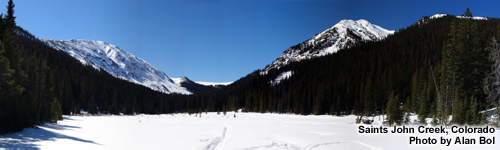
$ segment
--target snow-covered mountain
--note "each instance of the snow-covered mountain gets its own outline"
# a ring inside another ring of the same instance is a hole
[[[365,20],[362,19],[357,21],[349,20],[342,20],[338,23],[330,28],[314,36],[310,39],[300,44],[291,47],[285,51],[271,64],[267,66],[263,69],[262,74],[266,74],[269,70],[273,69],[277,69],[290,63],[310,58],[322,56],[333,53],[337,52],[339,50],[353,46],[356,42],[364,40],[369,41],[379,40],[383,39],[389,35],[394,33],[394,31],[388,30],[376,25],[372,24]]]
[[[82,64],[89,65],[97,69],[101,69],[116,77],[151,88],[151,89],[167,93],[191,94],[193,93],[176,83],[164,73],[144,60],[133,55],[125,51],[114,45],[101,41],[77,40],[69,40],[65,41],[48,39],[39,39],[45,42],[50,46],[56,49],[64,51],[81,62]]]

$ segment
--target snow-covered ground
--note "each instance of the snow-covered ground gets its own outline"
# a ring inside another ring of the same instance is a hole
[[[355,124],[355,116],[338,117],[325,115],[317,116],[312,116],[248,113],[240,113],[228,112],[226,116],[211,113],[199,115],[176,114],[172,115],[146,115],[124,116],[64,116],[64,120],[56,124],[48,124],[41,126],[37,129],[31,128],[12,134],[0,136],[0,149],[7,148],[76,149],[218,149],[360,149],[479,149],[483,150],[500,148],[500,131],[486,134],[440,134],[432,133],[424,134],[418,133],[359,133],[360,124]],[[469,138],[478,138],[482,136],[489,138],[496,137],[495,145],[463,145],[453,144],[449,146],[441,145],[439,139],[441,137],[454,139],[462,136]],[[434,145],[421,145],[409,144],[409,136],[417,136],[421,138],[436,138],[439,142]],[[380,127],[379,117],[375,117],[374,127]],[[391,132],[393,127],[387,127]]]

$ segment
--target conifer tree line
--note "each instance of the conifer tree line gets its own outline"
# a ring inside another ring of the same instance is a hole
[[[6,133],[12,131],[17,131],[27,127],[47,122],[55,122],[61,118],[61,105],[54,91],[55,85],[53,72],[47,65],[45,58],[33,56],[29,56],[23,46],[18,43],[18,28],[16,25],[14,13],[14,3],[10,0],[7,6],[7,15],[0,15],[0,93],[0,133]]]
[[[8,133],[62,119],[62,114],[73,115],[85,112],[92,114],[136,114],[140,113],[153,114],[186,112],[191,113],[230,111],[241,109],[248,112],[258,112],[289,113],[307,115],[328,114],[332,115],[363,114],[367,116],[379,113],[387,113],[390,123],[400,124],[408,121],[408,113],[418,113],[423,124],[424,118],[433,117],[439,123],[448,123],[446,116],[452,116],[451,124],[475,124],[484,123],[483,115],[478,112],[493,107],[493,100],[487,100],[492,92],[486,93],[483,89],[487,83],[485,79],[491,72],[491,67],[495,62],[487,60],[491,50],[485,50],[494,41],[491,37],[500,37],[500,20],[493,18],[486,20],[474,20],[469,9],[464,13],[464,17],[447,16],[435,19],[424,18],[412,25],[400,30],[380,41],[369,41],[359,42],[350,48],[322,57],[295,62],[281,68],[272,70],[262,76],[259,69],[226,87],[219,90],[188,95],[166,94],[114,77],[106,72],[89,66],[85,66],[65,52],[53,49],[30,33],[16,25],[12,0],[7,5],[7,14],[1,16],[0,27],[0,134]],[[292,77],[274,85],[269,83],[284,71],[292,71]],[[488,84],[492,90],[500,85]]]

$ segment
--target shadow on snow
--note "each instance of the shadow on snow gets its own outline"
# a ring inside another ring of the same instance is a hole
[[[54,124],[50,123],[52,124],[44,124],[43,127],[52,129],[57,130],[63,130],[74,129],[79,128],[81,127],[74,126],[64,125]]]
[[[101,145],[92,141],[57,133],[43,128],[27,128],[22,131],[6,135],[0,136],[0,148],[13,149],[39,149],[35,143],[35,142],[48,141],[54,141],[58,139],[67,139],[76,141]],[[46,124],[41,127],[49,128],[56,130],[66,130],[74,128],[80,128],[80,127],[64,125],[52,124]]]

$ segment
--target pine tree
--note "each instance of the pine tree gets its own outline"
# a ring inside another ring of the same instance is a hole
[[[330,108],[330,113],[328,114],[332,115],[335,115],[336,111],[335,103],[333,101]]]
[[[440,71],[441,75],[440,80],[440,88],[443,102],[447,112],[447,114],[450,114],[454,115],[454,111],[452,111],[454,107],[455,95],[457,94],[454,92],[458,90],[457,83],[458,78],[457,74],[458,68],[457,63],[458,55],[457,57],[458,50],[456,46],[457,44],[457,27],[458,21],[454,17],[447,37],[449,37],[447,43],[443,48],[442,53],[441,69]]]
[[[46,119],[48,114],[46,114],[47,104],[47,98],[46,94],[51,92],[47,92],[48,88],[50,88],[51,87],[47,87],[47,77],[49,68],[47,66],[45,61],[40,57],[38,59],[38,68],[37,72],[38,76],[37,82],[38,88],[38,114],[38,123],[43,123]]]
[[[478,106],[476,98],[475,99],[473,95],[471,98],[471,101],[468,109],[466,119],[467,117],[467,124],[472,125],[473,125],[477,124],[478,120],[477,109]]]
[[[324,95],[325,91],[323,89],[321,85],[317,91],[317,94],[315,95],[317,95],[314,101],[315,101],[314,108],[314,115],[319,115],[324,111],[322,110],[324,98],[325,97]]]
[[[16,43],[16,36],[14,10],[13,11],[14,5],[12,1],[9,1],[9,5],[7,7],[7,16],[0,15],[1,18],[0,25],[0,79],[0,118],[2,122],[0,124],[0,128],[4,128],[0,132],[3,130],[8,131],[12,131],[22,129],[25,124],[28,124],[23,120],[17,118],[23,118],[27,116],[28,112],[23,110],[23,106],[24,101],[22,93],[24,89],[20,83],[25,80],[27,76],[21,68],[21,62],[22,60],[20,56],[21,52]]]
[[[5,53],[5,49],[2,42],[0,40],[0,95],[3,95],[1,97],[5,97],[7,93],[7,89],[14,84],[14,82],[11,77],[13,76],[11,74],[15,71],[9,68],[10,64],[9,66],[10,63],[8,59],[3,55]]]
[[[364,112],[366,116],[370,116],[375,113],[375,103],[372,94],[373,91],[371,75],[367,78],[367,79],[364,91],[364,108]]]
[[[472,11],[471,13],[468,7],[461,18],[455,19],[451,24],[447,45],[443,48],[442,55],[440,86],[442,98],[439,106],[444,106],[446,114],[452,114],[453,118],[452,122],[461,124],[466,123],[471,123],[470,121],[477,123],[477,119],[474,120],[469,120],[471,116],[469,104],[475,106],[477,111],[478,102],[475,100],[469,102],[468,99],[474,97],[481,99],[485,99],[482,85],[485,75],[488,70],[488,63],[486,57],[486,53],[482,52],[481,48],[482,42],[480,38],[482,37],[481,33],[478,28],[478,22],[472,18]]]
[[[484,111],[481,115],[481,120],[480,125],[485,125],[489,123],[488,120],[488,118],[487,111]],[[487,107],[486,110],[489,110],[490,107]]]
[[[14,9],[15,5],[12,0],[9,0],[7,7],[7,13],[6,20],[8,28],[14,29],[16,25],[15,20],[16,17],[14,15]]]
[[[264,113],[265,111],[265,100],[263,99],[265,99],[263,95],[264,94],[260,94],[259,103],[259,111],[260,113]]]
[[[454,114],[452,118],[453,119],[452,122],[455,123],[460,124],[464,124],[465,122],[465,114],[463,110],[464,110],[464,102],[466,101],[462,101],[460,96],[458,92],[455,92],[454,101],[454,106],[453,110]]]
[[[88,99],[88,105],[87,103],[88,109],[88,113],[91,114],[96,114],[98,113],[96,101],[95,103],[95,96],[93,93],[90,97],[89,101]]]
[[[7,118],[6,117],[10,115],[6,110],[10,107],[12,107],[10,103],[8,98],[9,90],[14,83],[14,81],[12,78],[12,74],[15,70],[10,69],[9,60],[4,56],[5,50],[3,43],[0,40],[0,120],[5,120],[0,122],[0,133],[4,133],[1,130],[6,128],[6,123]],[[0,21],[4,21],[2,20],[0,19]]]
[[[134,97],[133,100],[133,113],[140,113],[141,111],[140,107],[137,101],[137,97]]]
[[[13,9],[15,5],[13,4],[12,0],[10,0],[7,9],[7,14],[4,18],[2,25],[0,28],[1,32],[1,36],[0,43],[1,41],[5,51],[4,56],[8,59],[9,63],[9,67],[12,71],[13,84],[9,90],[10,95],[12,96],[11,99],[19,99],[18,95],[19,96],[24,90],[20,83],[21,81],[25,80],[27,76],[21,68],[21,63],[22,61],[20,49],[16,42],[16,29],[15,18]]]
[[[403,121],[403,113],[400,107],[399,102],[399,95],[394,96],[394,92],[392,92],[389,97],[389,101],[388,101],[386,109],[388,123],[391,127],[394,123],[400,126]]]
[[[433,118],[431,122],[432,125],[435,126],[439,124],[438,119],[437,120],[436,115],[433,115]]]
[[[227,106],[223,105],[223,115],[226,116],[227,110],[226,112],[226,107]]]
[[[404,121],[405,124],[409,124],[411,122],[410,117],[411,116],[410,112],[406,112],[405,114]]]
[[[47,77],[47,86],[46,84],[47,90],[46,89],[47,94],[44,95],[48,96],[46,98],[49,105],[48,111],[46,112],[50,115],[49,116],[46,121],[53,122],[57,122],[57,120],[62,120],[62,115],[61,104],[57,98],[56,99],[55,90],[55,83],[53,75],[50,71]]]
[[[499,102],[500,104],[500,49],[498,45],[497,41],[495,37],[491,37],[491,43],[492,47],[489,47],[485,49],[489,51],[490,51],[489,56],[489,60],[495,63],[491,66],[491,73],[483,80],[484,84],[484,89],[487,94],[488,94],[487,99],[489,102],[498,104]]]
[[[428,84],[426,87],[425,85],[422,91],[421,96],[420,106],[418,114],[419,122],[422,124],[426,124],[426,118],[429,116],[431,104],[431,98],[430,94],[431,94]],[[424,82],[427,83],[429,82]]]
[[[496,108],[494,112],[494,116],[496,117],[496,121],[493,121],[493,125],[497,127],[500,127],[500,105],[498,104],[497,103]]]
[[[112,103],[109,110],[111,114],[119,114],[118,105],[118,91],[115,89],[113,93]]]
[[[478,26],[477,21],[472,19],[472,12],[467,8],[459,22],[457,32],[457,40],[456,47],[458,50],[458,57],[457,63],[458,69],[457,73],[459,85],[459,91],[469,98],[473,95],[478,96],[483,94],[482,81],[484,78],[485,73],[488,69],[487,63],[487,57],[481,47],[480,37],[480,33],[478,30]]]
[[[9,68],[9,62],[5,56],[3,55],[5,51],[3,44],[2,44],[0,40],[0,120],[4,120],[0,122],[0,134],[4,133],[8,131],[7,126],[7,117],[11,115],[7,110],[10,107],[12,107],[10,103],[9,102],[8,96],[9,92],[8,91],[14,83],[14,81],[11,74],[15,71]]]

